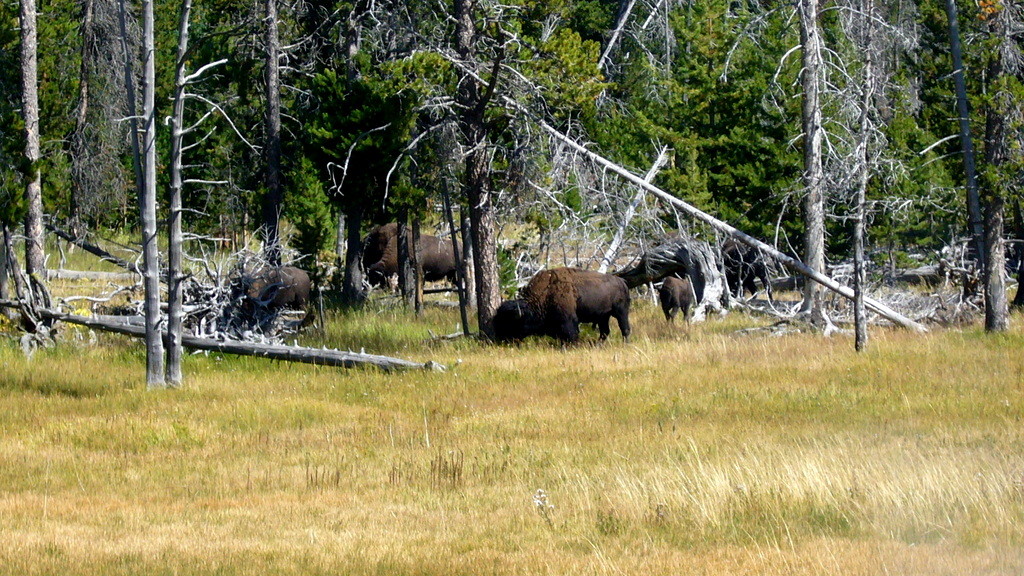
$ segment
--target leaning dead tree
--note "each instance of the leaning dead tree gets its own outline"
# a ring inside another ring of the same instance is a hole
[[[824,274],[811,268],[802,262],[747,234],[655,186],[624,168],[591,151],[543,121],[539,121],[540,126],[551,136],[648,192],[652,195],[719,231],[747,245],[760,251],[794,272],[802,275],[847,299],[853,300],[855,295],[852,289],[836,282]],[[865,298],[865,305],[873,311],[900,326],[923,332],[927,330],[923,325],[899,313],[882,303],[870,298]]]

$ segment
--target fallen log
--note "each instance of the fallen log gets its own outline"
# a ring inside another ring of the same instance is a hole
[[[182,335],[182,346],[190,349],[260,357],[284,361],[318,365],[349,368],[363,366],[372,366],[385,371],[420,369],[443,371],[445,367],[435,362],[420,363],[398,358],[354,352],[281,345],[264,344],[206,338]],[[115,320],[111,317],[95,318],[63,313],[48,309],[37,308],[36,312],[43,318],[85,326],[92,329],[106,331],[144,339],[146,332],[145,327]],[[0,302],[0,306],[19,307],[19,303],[7,300]]]
[[[47,280],[57,279],[66,280],[95,280],[124,282],[135,281],[140,275],[129,272],[112,272],[90,271],[83,271],[63,269],[46,269],[46,276]]]

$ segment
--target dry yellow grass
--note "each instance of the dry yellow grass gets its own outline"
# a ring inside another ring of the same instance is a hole
[[[68,342],[26,361],[13,343],[0,343],[0,574],[685,574],[1019,574],[1024,572],[1024,336],[1018,327],[1009,335],[987,336],[974,329],[920,334],[877,330],[867,354],[855,355],[849,337],[736,335],[734,329],[759,322],[734,315],[685,328],[669,328],[652,306],[640,304],[634,339],[564,349],[544,340],[517,347],[492,347],[464,341],[424,343],[429,333],[452,333],[457,314],[437,309],[415,322],[394,311],[333,317],[323,340],[423,360],[432,359],[454,366],[448,373],[389,374],[296,366],[243,358],[195,356],[187,359],[187,388],[170,392],[145,392],[140,348],[105,336],[96,347]]]

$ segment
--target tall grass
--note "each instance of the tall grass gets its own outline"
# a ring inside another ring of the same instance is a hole
[[[508,347],[432,338],[457,331],[457,312],[433,308],[420,320],[387,306],[352,314],[331,313],[324,332],[305,337],[311,343],[444,362],[450,371],[391,374],[299,366],[250,358],[193,355],[186,361],[187,387],[175,392],[145,392],[141,346],[108,336],[92,346],[69,340],[26,361],[13,340],[0,343],[0,573],[15,574],[964,574],[1018,574],[1024,571],[1024,336],[1019,328],[1001,337],[970,330],[920,334],[876,330],[868,353],[857,355],[848,337],[736,335],[759,320],[734,315],[685,328],[668,326],[654,307],[638,302],[633,338],[597,345],[591,331],[582,345],[566,348],[542,339]]]

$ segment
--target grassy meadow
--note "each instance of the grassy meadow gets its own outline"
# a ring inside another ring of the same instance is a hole
[[[26,359],[11,331],[0,339],[0,573],[24,575],[351,574],[467,575],[488,574],[756,574],[761,575],[1024,574],[1024,318],[1015,317],[1010,334],[989,336],[976,327],[919,334],[876,328],[867,353],[857,355],[849,336],[738,334],[737,330],[768,322],[736,313],[694,325],[669,327],[652,303],[634,303],[634,338],[624,344],[615,329],[609,343],[598,345],[591,330],[585,344],[565,349],[547,340],[505,347],[430,337],[456,332],[458,311],[430,307],[419,320],[386,305],[350,315],[330,314],[324,331],[303,336],[305,341],[449,365],[447,373],[329,369],[228,356],[194,355],[186,359],[187,386],[177,391],[146,391],[141,343],[67,328],[59,345]]]

